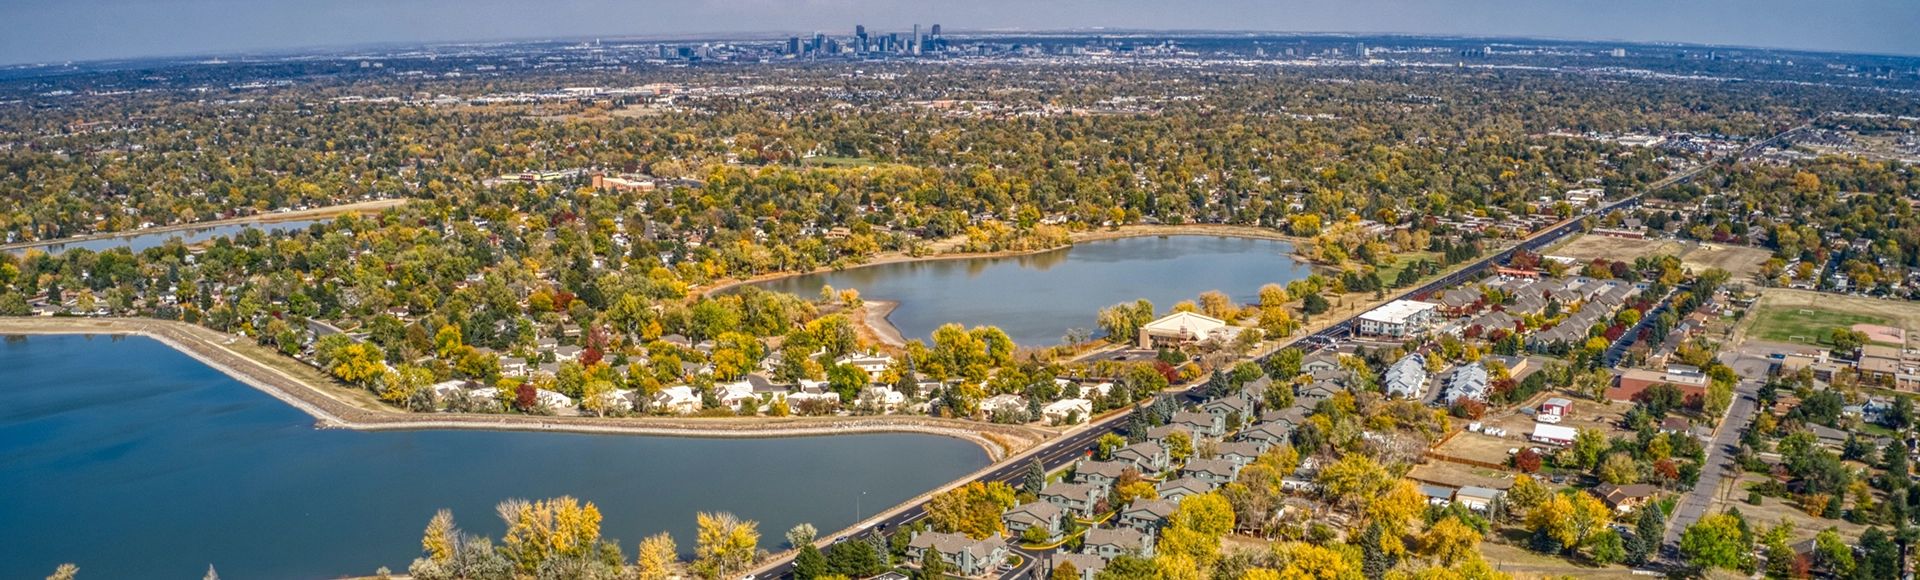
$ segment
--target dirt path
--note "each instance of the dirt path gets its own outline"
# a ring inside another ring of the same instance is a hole
[[[319,377],[318,371],[277,354],[247,356],[239,352],[255,347],[247,339],[180,322],[124,318],[0,317],[0,335],[63,334],[125,334],[151,337],[315,417],[318,427],[363,430],[459,429],[550,431],[661,436],[754,438],[896,432],[932,434],[961,438],[982,446],[995,461],[1054,437],[1058,434],[1040,429],[919,416],[680,418],[633,418],[483,414],[407,413],[384,405],[363,390],[350,389],[302,376],[301,368]]]

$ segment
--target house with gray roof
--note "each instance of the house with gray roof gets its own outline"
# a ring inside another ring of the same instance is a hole
[[[1107,565],[1107,560],[1091,554],[1055,553],[1049,556],[1056,569],[1063,564],[1070,563],[1079,574],[1079,580],[1094,580],[1098,574]],[[1051,570],[1047,576],[1051,578]]]
[[[1487,391],[1489,387],[1489,376],[1484,366],[1476,362],[1457,369],[1449,380],[1446,395],[1448,401],[1456,403],[1464,399],[1485,402],[1487,398]]]
[[[1289,442],[1292,429],[1287,424],[1276,422],[1261,422],[1239,432],[1236,437],[1239,441],[1251,443],[1261,447],[1261,452],[1283,443]]]
[[[1192,459],[1181,469],[1181,474],[1186,477],[1192,477],[1206,481],[1216,487],[1220,487],[1232,482],[1237,474],[1240,467],[1233,462],[1223,459]]]
[[[1187,496],[1204,494],[1212,491],[1214,487],[1210,482],[1192,477],[1182,477],[1160,483],[1157,487],[1157,495],[1162,499],[1176,501]]]
[[[1119,513],[1117,521],[1118,525],[1135,529],[1143,532],[1156,533],[1160,528],[1164,527],[1178,505],[1178,501],[1162,499],[1154,500],[1137,500]]]
[[[1045,487],[1039,494],[1040,499],[1051,503],[1073,515],[1084,517],[1096,515],[1099,502],[1106,497],[1106,488],[1084,483],[1057,483]]]
[[[1082,543],[1084,553],[1098,556],[1109,561],[1116,557],[1126,554],[1137,554],[1144,557],[1153,557],[1154,537],[1133,528],[1119,527],[1121,528],[1097,528],[1088,530]]]
[[[1217,439],[1225,433],[1225,416],[1207,413],[1185,412],[1176,412],[1168,423],[1169,425],[1186,426],[1192,428],[1192,434],[1204,438]]]
[[[1151,442],[1160,443],[1164,443],[1168,437],[1177,431],[1184,432],[1190,441],[1197,441],[1199,436],[1191,425],[1171,424],[1172,423],[1150,428],[1147,435],[1147,440]]]
[[[1062,524],[1066,513],[1055,504],[1045,501],[1034,501],[1014,507],[1003,514],[1003,521],[1009,535],[1016,538],[1023,537],[1027,530],[1037,528],[1045,531],[1048,541],[1058,540],[1064,528]]]
[[[1145,474],[1157,474],[1167,470],[1170,466],[1171,459],[1167,450],[1158,443],[1148,441],[1127,446],[1115,451],[1112,460],[1128,463]]]
[[[1239,396],[1225,396],[1213,400],[1203,405],[1202,410],[1207,414],[1212,415],[1220,419],[1226,430],[1231,430],[1242,426],[1235,424],[1227,424],[1230,417],[1236,418],[1243,423],[1252,418],[1254,402]]]
[[[1215,444],[1214,453],[1217,458],[1229,461],[1242,468],[1254,462],[1265,449],[1261,444],[1249,441],[1237,441]]]
[[[1112,487],[1125,471],[1133,467],[1128,464],[1116,461],[1083,461],[1075,468],[1074,475],[1077,482],[1104,487]]]
[[[1424,356],[1416,353],[1404,356],[1389,367],[1382,377],[1382,383],[1388,396],[1409,399],[1417,399],[1424,396],[1428,377],[1425,367],[1426,361]]]
[[[965,576],[982,576],[1004,561],[1008,553],[1006,542],[1002,536],[997,533],[985,539],[975,540],[962,534],[952,534],[927,531],[917,533],[910,539],[907,552],[910,561],[918,562],[923,560],[928,549],[938,553],[951,569]]]

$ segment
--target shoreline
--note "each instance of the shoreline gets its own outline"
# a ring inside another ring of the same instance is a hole
[[[169,233],[225,226],[256,223],[266,224],[309,219],[320,219],[350,212],[364,213],[403,205],[413,198],[394,198],[358,202],[283,213],[271,213],[141,229],[98,233],[56,239],[31,241],[0,245],[0,251],[23,251],[50,246]]]
[[[900,302],[892,300],[864,300],[861,309],[864,313],[862,322],[870,332],[874,334],[878,341],[890,347],[903,347],[907,346],[907,341],[899,329],[890,320],[890,314],[900,306]]]
[[[1286,242],[1296,247],[1307,240],[1260,227],[1206,224],[1188,224],[1184,225],[1156,225],[1124,226],[1118,230],[1089,230],[1070,234],[1071,244],[1051,248],[1032,250],[1015,250],[981,253],[952,253],[915,257],[896,252],[884,253],[867,262],[848,266],[841,271],[892,264],[949,260],[1009,258],[1036,255],[1049,252],[1069,250],[1076,244],[1129,238],[1188,235],[1256,239]],[[765,274],[744,279],[729,279],[718,282],[715,286],[697,291],[701,295],[709,297],[740,286],[756,284],[789,278],[837,271],[829,266],[821,266],[809,271],[790,271]],[[1311,267],[1319,267],[1293,253],[1288,253],[1288,257]]]
[[[913,433],[953,437],[979,444],[993,462],[1027,449],[1034,448],[1057,434],[1041,430],[920,416],[701,418],[633,418],[483,414],[414,413],[363,408],[289,374],[221,345],[215,339],[240,340],[245,339],[176,321],[118,318],[0,317],[0,335],[133,335],[151,338],[315,418],[315,428],[372,431],[450,429],[555,432],[698,438],[771,438],[882,433]]]

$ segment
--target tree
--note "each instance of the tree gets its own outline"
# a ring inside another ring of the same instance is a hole
[[[811,523],[802,523],[795,526],[786,532],[785,536],[791,546],[798,547],[804,545],[813,543],[817,536],[817,530]]]
[[[703,578],[711,579],[730,578],[747,569],[754,560],[758,543],[757,522],[740,520],[730,513],[712,513],[702,512],[697,514],[697,535],[696,558],[692,565],[694,572]]]
[[[1326,312],[1331,308],[1331,304],[1322,296],[1317,293],[1309,294],[1303,299],[1302,311],[1307,314],[1312,315],[1318,315]]]
[[[1601,458],[1601,453],[1607,449],[1608,444],[1604,434],[1597,429],[1587,428],[1580,428],[1576,433],[1575,439],[1569,450],[1571,454],[1573,466],[1580,469],[1589,469],[1598,465]]]
[[[1170,516],[1156,548],[1161,553],[1185,556],[1197,562],[1208,562],[1218,555],[1220,538],[1234,529],[1235,515],[1229,502],[1218,493],[1191,495],[1183,498]]]
[[[1165,445],[1171,458],[1177,462],[1183,462],[1194,454],[1194,449],[1191,437],[1184,430],[1176,429],[1165,438]]]
[[[1392,538],[1391,544],[1398,545],[1398,537],[1405,534],[1408,521],[1421,513],[1427,505],[1426,498],[1410,480],[1402,479],[1388,487],[1387,492],[1369,497],[1365,514],[1374,522],[1381,525]]]
[[[1047,482],[1047,475],[1043,465],[1036,457],[1028,465],[1022,487],[1024,493],[1036,496],[1043,490]]]
[[[1681,554],[1693,565],[1702,568],[1720,568],[1734,570],[1743,569],[1747,563],[1747,543],[1739,519],[1727,513],[1717,513],[1704,516],[1685,530],[1680,545]]]
[[[1836,528],[1829,528],[1816,535],[1815,559],[1817,565],[1835,578],[1846,578],[1854,573],[1856,565],[1852,549],[1839,535]]]
[[[831,547],[826,554],[828,570],[833,574],[843,575],[852,578],[861,578],[879,574],[885,568],[878,559],[870,543],[858,540],[841,542]]]
[[[1371,458],[1361,453],[1348,453],[1338,461],[1323,468],[1317,478],[1325,493],[1338,502],[1348,505],[1358,505],[1361,500],[1372,497],[1392,483],[1392,479],[1386,470]]]
[[[53,574],[49,576],[46,580],[74,580],[78,567],[71,563],[65,563],[58,566]]]
[[[598,547],[600,514],[592,502],[581,502],[569,496],[539,501],[510,500],[497,505],[496,511],[509,527],[499,549],[524,572],[532,573],[549,557],[583,559]]]
[[[1096,444],[1095,459],[1103,461],[1110,460],[1114,451],[1126,446],[1128,443],[1127,439],[1115,433],[1106,433],[1097,440]]]
[[[636,580],[666,580],[673,576],[673,566],[678,560],[677,547],[669,534],[662,532],[644,539],[640,544],[634,565]],[[815,556],[819,554],[816,549]]]
[[[1599,476],[1603,481],[1617,485],[1625,485],[1637,482],[1640,477],[1638,465],[1628,453],[1618,452],[1610,455],[1599,467]]]
[[[793,572],[796,580],[814,580],[828,574],[830,569],[829,565],[824,555],[819,551],[817,547],[810,544],[803,544],[795,558]]]
[[[1115,485],[1112,496],[1112,502],[1115,508],[1128,505],[1137,500],[1150,500],[1157,499],[1157,490],[1152,483],[1145,481],[1137,481],[1133,482]]]
[[[1082,580],[1082,575],[1072,562],[1068,561],[1062,561],[1059,565],[1054,568],[1049,575],[1049,580]]]
[[[1481,533],[1465,524],[1456,517],[1445,517],[1429,527],[1425,534],[1421,536],[1419,543],[1419,555],[1437,559],[1443,567],[1450,567],[1458,562],[1479,557],[1477,546],[1481,539]]]
[[[1001,482],[991,482],[985,483],[976,481],[934,496],[929,501],[927,507],[928,520],[935,530],[944,533],[959,533],[975,539],[984,539],[996,533],[1005,533],[1000,514],[1017,505],[1016,493],[1012,488]]]
[[[1829,340],[1834,346],[1833,350],[1837,355],[1851,357],[1853,353],[1867,343],[1869,337],[1863,331],[1857,331],[1846,328],[1835,328],[1830,333]]]
[[[1610,565],[1621,560],[1625,555],[1623,541],[1620,535],[1612,529],[1606,529],[1594,535],[1591,540],[1590,555],[1595,563],[1602,566]]]
[[[947,568],[947,564],[938,550],[926,550],[923,555],[920,568],[915,575],[915,580],[945,580],[945,572]]]

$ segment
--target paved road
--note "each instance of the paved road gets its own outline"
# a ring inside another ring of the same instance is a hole
[[[1678,543],[1685,527],[1699,520],[1707,511],[1717,490],[1725,477],[1738,475],[1740,468],[1732,463],[1731,457],[1738,449],[1740,436],[1746,429],[1757,409],[1757,392],[1762,383],[1750,378],[1737,383],[1735,399],[1725,419],[1707,448],[1708,456],[1698,483],[1681,500],[1668,524],[1666,535],[1663,539],[1663,553],[1677,555]]]

